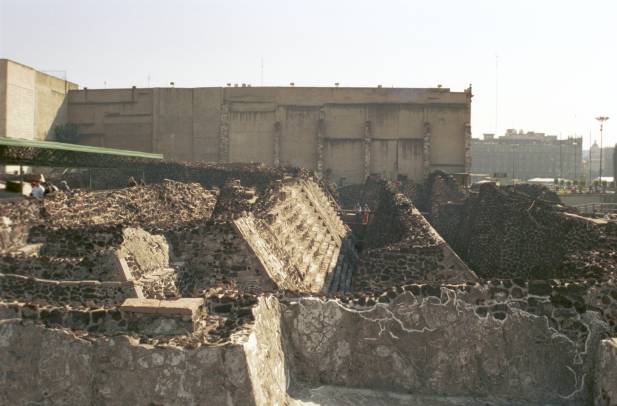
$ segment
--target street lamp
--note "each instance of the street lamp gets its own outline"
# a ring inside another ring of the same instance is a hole
[[[606,116],[600,116],[595,118],[600,122],[600,157],[599,174],[599,178],[600,186],[602,189],[602,170],[603,148],[603,126],[604,122],[608,120],[610,118]]]

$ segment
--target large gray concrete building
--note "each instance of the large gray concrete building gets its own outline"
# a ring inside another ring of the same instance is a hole
[[[224,88],[85,89],[68,92],[69,121],[79,125],[82,143],[99,146],[132,149],[161,153],[174,159],[228,162],[261,162],[273,166],[286,165],[301,166],[331,177],[335,182],[358,183],[374,172],[392,180],[400,174],[414,180],[421,180],[431,170],[440,169],[454,173],[467,172],[470,167],[470,113],[471,91],[453,92],[444,88],[420,89],[382,88],[294,87],[222,87]]]
[[[470,124],[471,88],[458,92],[443,88],[403,88],[281,87],[145,88],[106,89],[77,89],[77,85],[51,77],[11,61],[3,60],[7,86],[1,98],[0,136],[33,139],[52,139],[55,124],[72,123],[78,126],[78,142],[88,145],[162,153],[169,159],[220,162],[258,162],[275,166],[298,166],[313,170],[340,184],[361,183],[369,174],[378,174],[390,180],[402,176],[419,182],[431,171],[439,169],[451,173],[467,173],[471,166],[471,129]]]
[[[39,71],[19,63],[6,59],[0,59],[0,137],[5,137],[42,140],[53,136],[53,130],[56,124],[64,124],[68,119],[67,95],[70,90],[77,89],[78,85],[65,80]]]
[[[571,137],[564,139],[542,133],[516,131],[509,128],[504,136],[496,137],[492,134],[485,134],[483,139],[472,139],[472,172],[480,174],[499,174],[510,179],[526,180],[537,177],[544,178],[562,178],[578,180],[585,176],[582,165],[582,139]]]

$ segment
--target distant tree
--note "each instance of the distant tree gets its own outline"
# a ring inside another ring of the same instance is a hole
[[[71,143],[77,143],[79,136],[79,129],[77,124],[68,122],[70,123],[60,124],[55,126],[54,131],[55,136],[56,140],[60,142]]]
[[[599,182],[598,180],[594,180],[593,183],[593,187],[595,191],[597,191],[600,183]]]

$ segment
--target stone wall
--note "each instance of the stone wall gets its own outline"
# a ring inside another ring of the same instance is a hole
[[[55,401],[70,404],[175,404],[286,405],[296,389],[330,385],[341,389],[359,388],[449,399],[473,398],[491,404],[496,399],[508,399],[504,404],[534,404],[579,405],[590,404],[597,376],[596,395],[609,399],[615,383],[611,347],[604,345],[596,357],[596,351],[607,328],[594,311],[580,311],[579,325],[586,327],[584,336],[573,339],[567,328],[517,307],[511,298],[486,314],[481,309],[486,302],[471,303],[482,298],[501,302],[505,288],[510,296],[518,296],[518,284],[507,289],[505,280],[499,285],[446,287],[418,285],[372,306],[349,304],[312,297],[289,298],[261,297],[253,311],[255,318],[249,334],[235,336],[224,346],[166,344],[130,334],[129,322],[115,309],[80,309],[15,303],[0,305],[0,377],[4,383],[0,398],[2,404]],[[113,336],[104,336],[102,332],[116,332]],[[86,337],[81,329],[95,334]]]
[[[42,308],[20,304],[0,304],[0,377],[4,385],[0,395],[0,404],[22,404],[30,402],[47,402],[71,404],[133,404],[137,405],[172,404],[255,405],[285,405],[287,396],[287,374],[281,336],[281,310],[278,300],[272,297],[260,299],[260,304],[255,310],[255,324],[249,336],[224,346],[201,346],[192,349],[168,345],[153,346],[140,343],[134,336],[116,335],[112,337],[92,336],[86,341],[73,332],[58,328],[65,327],[97,333],[125,333],[131,331],[131,321],[116,309],[92,309]],[[35,382],[34,389],[25,390]]]
[[[433,205],[432,223],[444,238],[480,277],[491,278],[518,277],[528,279],[547,279],[551,278],[570,279],[589,277],[605,279],[616,272],[615,259],[617,243],[617,234],[613,229],[617,228],[612,224],[581,217],[552,202],[513,190],[500,189],[491,184],[485,184],[463,201]]]
[[[9,255],[0,256],[0,273],[9,274],[15,274],[42,279],[64,280],[66,281],[71,280],[75,281],[84,280],[113,281],[119,281],[118,276],[114,265],[111,256],[115,254],[115,250],[111,249],[100,252],[93,253],[84,257],[54,257],[37,255],[36,252],[28,255],[21,252],[17,252]]]
[[[69,332],[14,320],[0,320],[0,375],[3,385],[0,395],[0,404],[11,404],[44,403],[85,405],[104,404],[109,405],[202,404],[249,406],[256,404],[242,346],[237,344],[222,346],[204,346],[191,350],[170,346],[157,347],[138,344],[140,340],[122,335],[94,340],[85,340],[75,337]]]
[[[53,304],[110,305],[120,304],[125,298],[137,297],[141,289],[133,282],[92,281],[61,281],[41,279],[9,274],[0,274],[0,297],[7,299],[33,301]]]
[[[417,283],[393,286],[384,291],[364,292],[356,292],[339,298],[341,303],[354,309],[365,309],[378,303],[390,303],[402,292],[407,291],[419,298],[435,297],[443,301],[447,300],[443,288],[455,291],[458,298],[476,306],[475,310],[479,317],[489,316],[502,320],[506,317],[505,306],[512,306],[538,316],[546,316],[549,324],[554,328],[558,329],[583,346],[588,331],[580,326],[582,314],[588,311],[597,312],[600,318],[607,323],[608,327],[617,334],[617,287],[614,283],[600,282],[567,282],[552,280],[547,281],[541,280],[526,281],[521,279],[497,279],[481,283],[469,283],[456,285],[435,283]]]
[[[198,296],[210,287],[220,285],[235,286],[242,290],[256,290],[263,291],[274,290],[275,286],[266,272],[254,256],[244,239],[236,230],[230,221],[211,221],[170,235],[170,240],[177,261],[182,263],[178,272],[178,286],[183,295]]]
[[[28,235],[29,227],[24,224],[15,224],[15,220],[12,220],[8,217],[1,216],[0,219],[0,252],[7,251],[12,248],[22,246],[26,244]]]
[[[358,270],[353,279],[354,290],[363,290],[368,291],[382,287],[422,281],[436,281],[453,283],[478,280],[475,275],[447,244],[406,197],[384,183],[382,189],[377,207],[364,233],[363,249],[360,257]]]
[[[137,329],[130,325],[123,313],[119,311],[117,307],[89,307],[64,305],[60,306],[56,305],[40,305],[31,303],[13,302],[0,303],[0,320],[9,319],[19,319],[25,322],[29,321],[43,325],[49,328],[65,328],[77,331],[86,331],[90,334],[95,333],[115,334],[120,332],[137,331]]]
[[[283,346],[282,327],[282,314],[283,308],[277,299],[273,297],[260,297],[258,306],[253,309],[255,321],[252,333],[244,345],[245,352],[255,400],[258,405],[279,406],[287,405],[287,391],[289,383],[289,372]]]
[[[506,398],[512,401],[524,400],[537,404],[554,402],[559,405],[567,399],[585,403],[590,401],[592,382],[594,353],[607,326],[592,311],[583,315],[590,332],[582,349],[567,336],[550,326],[545,318],[536,316],[514,307],[504,306],[505,318],[478,316],[473,305],[459,299],[453,291],[446,291],[446,299],[432,298],[421,299],[410,293],[401,294],[388,304],[380,304],[361,310],[353,310],[333,301],[308,298],[286,303],[283,315],[283,325],[288,347],[286,352],[293,385],[308,385],[312,387],[330,385],[439,396],[471,396],[481,398]]]
[[[596,377],[595,394],[595,406],[611,406],[617,404],[617,338],[603,340],[600,344],[600,348],[598,352],[598,359],[595,376]]]

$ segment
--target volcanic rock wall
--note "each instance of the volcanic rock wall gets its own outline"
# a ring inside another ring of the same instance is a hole
[[[178,276],[179,287],[183,294],[191,296],[198,296],[206,289],[211,286],[224,285],[234,285],[243,290],[250,291],[273,291],[276,286],[261,265],[242,236],[236,230],[231,221],[214,221],[199,224],[184,230],[176,232],[171,238],[176,260],[182,263]]]
[[[377,209],[365,233],[364,249],[361,253],[357,272],[354,277],[354,290],[368,291],[406,283],[424,281],[438,281],[446,283],[452,283],[477,280],[476,276],[448,245],[404,195],[398,193],[391,187],[383,184]]]
[[[432,216],[432,224],[478,275],[482,277],[517,277],[532,279],[595,277],[605,278],[617,270],[617,227],[613,224],[586,218],[568,212],[562,207],[539,198],[534,199],[527,194],[499,189],[491,184],[481,185],[479,192],[472,192],[468,198],[461,202],[441,205],[434,209],[439,213]]]

